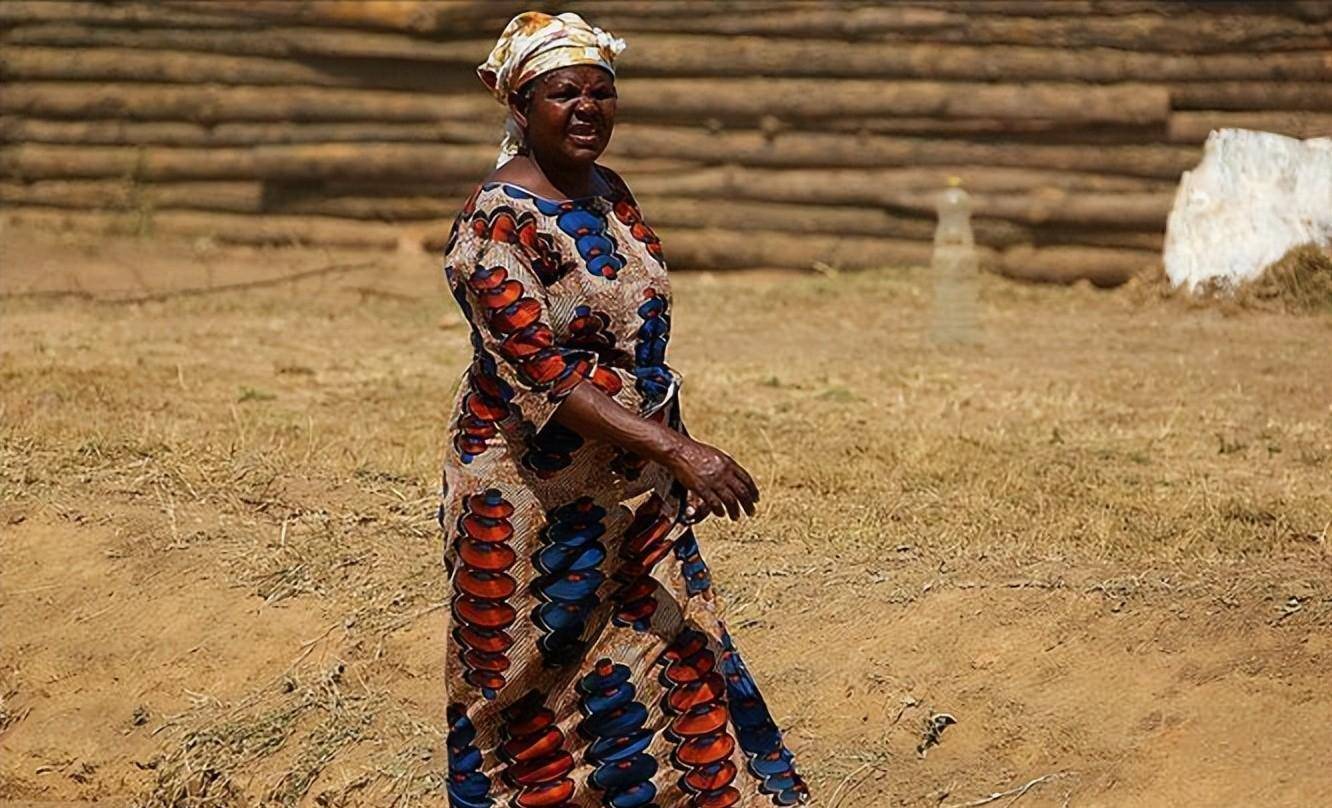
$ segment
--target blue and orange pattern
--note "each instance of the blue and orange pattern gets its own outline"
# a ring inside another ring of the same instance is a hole
[[[631,235],[638,241],[644,245],[649,255],[661,266],[665,267],[665,261],[660,240],[650,226],[646,224],[636,203],[625,190],[626,195],[616,200],[613,205],[613,212],[619,221],[630,228]]]
[[[599,541],[605,532],[606,510],[586,497],[554,509],[548,515],[547,525],[541,535],[542,546],[533,557],[533,567],[542,574],[532,583],[532,591],[543,603],[533,611],[532,620],[541,633],[536,646],[549,666],[564,665],[582,655],[584,647],[581,638],[589,616],[599,602],[597,591],[606,577],[599,567],[606,557],[605,546]]]
[[[568,394],[580,379],[591,375],[594,360],[585,352],[569,351],[557,346],[551,327],[540,319],[543,312],[541,304],[527,293],[522,283],[509,277],[508,271],[502,266],[488,267],[479,264],[468,277],[466,283],[476,298],[483,318],[494,336],[501,341],[498,349],[501,356],[513,365],[526,385],[535,390],[547,390],[552,402]]]
[[[520,699],[502,711],[504,740],[499,750],[500,757],[508,764],[504,771],[504,779],[517,790],[512,803],[519,808],[577,808],[570,800],[575,794],[575,783],[569,776],[575,766],[575,761],[565,746],[565,735],[557,724],[554,712],[546,706],[539,691],[531,690]]]
[[[669,302],[652,287],[644,291],[644,300],[636,310],[642,322],[637,334],[634,374],[637,379],[637,386],[645,401],[652,405],[660,404],[669,393],[673,384],[673,377],[666,363],[666,352],[670,334]]]
[[[671,551],[672,543],[668,537],[675,523],[664,514],[665,502],[654,494],[636,511],[633,520],[626,530],[620,552],[620,566],[614,579],[621,584],[613,596],[616,606],[612,619],[616,625],[630,627],[637,631],[647,631],[658,606],[656,595],[659,585],[651,573],[658,561]]]
[[[661,244],[614,172],[602,171],[612,191],[601,196],[553,203],[506,184],[486,185],[470,198],[452,234],[445,272],[470,329],[473,353],[450,416],[441,523],[450,534],[444,557],[450,575],[452,623],[446,639],[449,767],[445,787],[454,808],[762,808],[804,802],[807,793],[792,756],[717,615],[710,571],[686,517],[686,492],[662,465],[576,433],[556,413],[564,396],[589,381],[626,409],[683,435],[678,376],[666,363],[673,309]]]
[[[508,601],[516,590],[516,580],[508,573],[516,560],[516,555],[510,544],[514,531],[510,518],[515,510],[498,490],[492,489],[467,499],[459,524],[455,551],[461,563],[455,572],[453,584],[456,593],[451,606],[455,621],[454,638],[459,644],[465,681],[481,690],[486,698],[493,700],[506,683],[505,673],[512,664],[507,653],[515,641],[507,630],[516,622],[517,614]]]
[[[691,596],[702,594],[711,588],[711,578],[709,569],[701,554],[693,529],[689,527],[674,544],[674,553],[681,566],[681,573],[685,583],[687,593]]]
[[[451,808],[493,808],[495,802],[490,798],[491,780],[483,773],[483,755],[475,744],[477,733],[462,704],[450,704],[447,710],[448,732],[446,742],[448,757],[448,773],[446,789]]]
[[[516,186],[501,182],[502,191],[512,199],[530,201],[542,215],[554,218],[556,227],[571,238],[587,272],[596,277],[614,281],[627,263],[627,259],[620,253],[617,241],[609,231],[606,215],[602,208],[605,203],[597,197],[560,201],[544,199]]]
[[[476,211],[470,215],[469,226],[479,238],[520,248],[528,258],[533,271],[543,284],[548,286],[558,281],[576,266],[573,262],[563,260],[550,234],[541,232],[533,213],[519,213],[510,207],[504,206],[485,211]]]
[[[667,691],[663,698],[664,709],[671,717],[666,735],[676,743],[672,763],[683,772],[680,781],[682,788],[690,797],[689,808],[730,808],[740,802],[740,793],[734,784],[738,767],[730,760],[737,744],[728,729],[728,713],[725,684],[716,670],[716,658],[702,632],[687,628],[668,646],[658,663],[663,666],[660,678]]]
[[[795,768],[794,756],[784,744],[781,733],[772,718],[753,679],[727,633],[722,634],[723,649],[722,666],[732,721],[736,729],[741,748],[748,759],[751,773],[758,779],[760,790],[772,797],[774,804],[781,806],[797,805],[808,799],[808,789]]]
[[[658,772],[657,760],[645,752],[653,739],[653,731],[644,727],[648,720],[648,709],[636,699],[636,688],[631,679],[632,671],[626,666],[604,657],[596,662],[592,671],[580,679],[577,688],[580,695],[580,707],[585,717],[579,726],[580,733],[590,741],[585,757],[595,768],[590,778],[591,784],[603,792],[602,805],[611,808],[658,808],[653,801],[658,791],[650,779]]]
[[[471,336],[474,358],[468,369],[465,382],[467,386],[456,424],[453,442],[462,464],[469,464],[487,449],[491,440],[498,432],[498,423],[510,415],[509,402],[514,398],[514,391],[499,375],[495,360],[488,352],[479,334],[473,331]],[[472,309],[460,286],[454,286],[454,297],[466,317],[472,318]],[[446,266],[446,273],[456,280],[456,270],[451,266]]]

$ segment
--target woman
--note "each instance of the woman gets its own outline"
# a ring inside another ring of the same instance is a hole
[[[452,231],[446,257],[447,280],[472,329],[473,362],[464,374],[451,423],[441,514],[452,593],[452,629],[447,641],[449,795],[452,806],[654,806],[658,808],[790,805],[807,800],[807,790],[753,682],[714,611],[715,599],[690,524],[708,515],[751,515],[760,495],[750,475],[724,452],[689,438],[679,422],[679,376],[665,363],[671,301],[661,246],[619,176],[595,163],[609,142],[617,109],[612,61],[625,45],[577,16],[528,12],[511,20],[479,75],[511,112],[499,166],[467,202]]]

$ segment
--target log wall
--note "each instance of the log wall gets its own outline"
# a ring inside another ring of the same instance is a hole
[[[1056,281],[1086,276],[1108,284],[1155,260],[1176,181],[1196,161],[1209,130],[1236,125],[1308,137],[1332,134],[1332,0],[1161,2],[1157,0],[971,0],[879,3],[775,0],[607,0],[559,3],[629,40],[620,65],[621,118],[607,161],[627,176],[677,268],[871,266],[927,260],[933,225],[932,196],[954,176],[976,196],[976,233],[991,264],[1006,272]],[[509,17],[525,8],[557,9],[542,0],[295,0],[115,2],[7,0],[0,4],[0,200],[10,220],[59,226],[157,228],[252,243],[305,242],[384,247],[410,242],[436,246],[455,209],[493,161],[502,113],[472,73]]]

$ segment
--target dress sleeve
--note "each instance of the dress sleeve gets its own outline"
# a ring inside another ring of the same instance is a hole
[[[605,375],[598,371],[596,354],[586,350],[572,349],[557,344],[551,325],[550,307],[545,288],[533,270],[529,256],[517,245],[485,240],[471,256],[448,266],[453,292],[472,327],[474,348],[491,373],[498,377],[500,391],[507,404],[537,431],[546,425],[564,398],[584,379]]]

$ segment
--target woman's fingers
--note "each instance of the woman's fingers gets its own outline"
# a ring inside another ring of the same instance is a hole
[[[727,463],[726,473],[744,487],[746,498],[757,503],[759,496],[758,487],[749,473],[739,463],[729,456],[725,456]]]
[[[689,486],[692,495],[690,505],[693,515],[705,513],[718,516],[726,516],[733,520],[738,520],[744,515],[754,515],[759,497],[758,487],[747,471],[725,453],[713,450],[711,462],[694,465],[694,484]]]
[[[757,503],[760,497],[760,493],[757,485],[747,471],[737,463],[735,467],[741,481],[745,486],[749,494],[750,499],[753,503]]]
[[[726,482],[729,494],[734,500],[740,510],[749,515],[753,515],[754,511],[753,498],[747,486],[737,476],[733,476]]]
[[[725,515],[725,508],[721,500],[717,495],[710,491],[700,492],[700,497],[703,501],[709,514],[719,516]]]
[[[700,486],[696,493],[702,499],[710,513],[719,517],[728,516],[732,519],[737,519],[740,509],[736,496],[725,480],[721,480]]]
[[[733,489],[727,488],[724,492],[722,497],[729,517],[733,522],[740,518],[742,511],[741,505]]]
[[[746,514],[751,517],[755,515],[756,509],[755,498],[747,489],[741,492],[740,499],[740,503]]]

